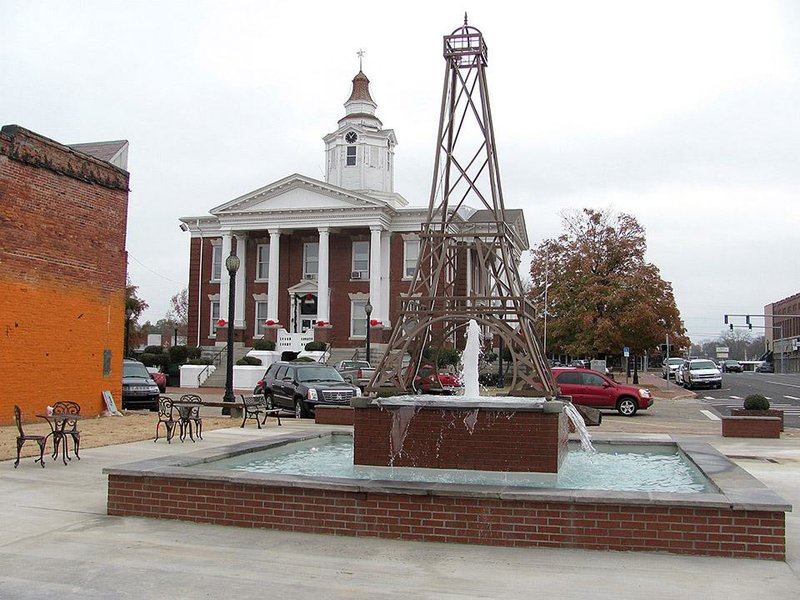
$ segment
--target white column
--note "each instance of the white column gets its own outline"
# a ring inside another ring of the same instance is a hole
[[[378,318],[387,326],[389,325],[390,303],[390,271],[391,233],[384,230],[381,234],[381,301],[382,313]]]
[[[382,320],[383,315],[381,298],[381,289],[380,285],[382,269],[381,252],[381,230],[380,226],[371,226],[370,263],[370,275],[369,300],[373,308],[373,314],[371,319]]]
[[[236,235],[236,254],[240,261],[239,268],[236,273],[235,284],[235,311],[234,326],[242,329],[245,325],[245,305],[246,283],[246,237],[243,235]]]
[[[317,305],[317,321],[323,321],[327,323],[330,321],[329,277],[329,227],[321,227],[317,229],[319,233],[318,258],[318,282]]]
[[[225,261],[231,252],[232,244],[232,236],[230,232],[222,234],[221,268],[220,275],[220,319],[227,321],[229,309],[229,283],[230,277],[225,265]]]
[[[269,261],[268,275],[269,279],[268,286],[268,302],[267,319],[278,323],[278,302],[280,290],[279,283],[280,234],[280,229],[269,229],[270,238]],[[288,324],[283,325],[288,326]]]

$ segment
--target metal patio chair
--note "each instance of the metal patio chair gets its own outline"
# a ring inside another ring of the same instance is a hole
[[[59,442],[66,443],[66,438],[68,435],[72,437],[74,446],[75,456],[80,460],[79,452],[80,442],[80,432],[77,427],[77,420],[66,420],[63,425],[58,436],[54,436],[54,457],[57,453],[57,446]],[[67,401],[56,401],[53,406],[53,414],[62,414],[79,415],[81,410],[80,406],[77,402]]]
[[[158,400],[158,421],[156,427],[156,434],[154,442],[157,442],[159,438],[159,428],[162,423],[164,424],[166,431],[166,438],[169,444],[173,436],[175,427],[179,422],[173,418],[174,408],[170,397],[161,395]]]
[[[17,468],[20,461],[20,453],[23,446],[26,441],[34,441],[40,446],[40,457],[34,461],[39,462],[44,469],[45,465],[43,461],[43,457],[47,436],[35,435],[26,435],[23,429],[21,419],[21,411],[18,405],[14,405],[14,420],[19,434],[16,439],[17,451],[16,461],[14,463],[14,468]]]

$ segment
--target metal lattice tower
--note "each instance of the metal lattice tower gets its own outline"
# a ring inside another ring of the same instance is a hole
[[[444,38],[445,75],[433,179],[427,220],[420,233],[420,246],[416,271],[407,296],[401,297],[401,311],[384,355],[369,386],[369,391],[410,391],[426,345],[441,346],[445,341],[452,342],[456,334],[473,318],[485,332],[500,336],[503,345],[511,350],[511,394],[552,398],[558,391],[533,331],[534,309],[525,297],[517,267],[522,247],[520,236],[506,221],[486,79],[487,49],[481,32],[467,24],[466,14],[464,25]],[[488,217],[475,223],[464,218],[468,202],[485,210]],[[403,369],[403,357],[408,352],[411,357],[410,368]],[[457,276],[469,271],[470,288]]]

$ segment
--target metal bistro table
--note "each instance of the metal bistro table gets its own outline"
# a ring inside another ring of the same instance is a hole
[[[179,435],[179,440],[184,441],[187,431],[191,441],[195,441],[193,430],[193,422],[197,424],[197,434],[199,439],[202,439],[202,424],[199,412],[202,403],[194,401],[186,401],[174,400],[171,405],[178,411]]]
[[[46,420],[50,426],[51,431],[46,437],[52,437],[54,444],[52,458],[57,458],[59,443],[63,442],[62,453],[62,459],[65,466],[71,458],[69,455],[67,435],[68,437],[71,431],[64,431],[68,421],[78,421],[85,417],[78,414],[59,413],[49,414],[43,413],[35,416]]]

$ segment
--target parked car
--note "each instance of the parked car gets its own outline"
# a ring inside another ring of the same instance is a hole
[[[419,368],[413,382],[414,390],[418,393],[451,395],[460,391],[463,387],[461,381],[457,376],[450,374],[437,372],[439,370],[429,364],[425,364]]]
[[[774,373],[774,363],[765,361],[760,364],[756,367],[755,371],[761,373]]]
[[[725,360],[722,364],[722,369],[721,369],[723,373],[728,372],[739,372],[739,373],[743,372],[743,367],[738,361],[734,360]]]
[[[349,405],[351,398],[361,396],[361,390],[358,386],[345,382],[339,372],[331,366],[309,362],[292,362],[281,361],[271,364],[261,381],[257,382],[253,394],[264,394],[269,408],[285,408],[293,410],[296,418],[309,417],[313,412],[315,407],[320,404],[341,405]]]
[[[167,379],[166,374],[162,373],[155,367],[146,367],[147,371],[149,372],[151,377],[156,383],[161,393],[165,393],[166,391]]]
[[[363,390],[372,378],[374,371],[369,362],[365,361],[351,360],[344,360],[335,364],[334,367],[340,374],[345,381],[357,385]]]
[[[599,373],[588,369],[576,368],[553,368],[552,372],[560,389],[561,394],[571,396],[573,404],[588,406],[599,409],[614,409],[624,416],[633,416],[640,410],[648,409],[653,403],[653,399],[648,389],[619,384]]]
[[[590,361],[586,360],[577,359],[572,361],[571,361],[569,365],[570,367],[583,368],[587,368],[587,370],[590,366]]]
[[[684,361],[684,359],[679,357],[673,357],[675,358],[670,358],[665,361],[662,367],[662,379],[674,378],[675,373]]]
[[[159,387],[153,379],[145,366],[141,362],[130,359],[123,359],[122,397],[122,408],[133,409],[137,408],[142,409],[158,410]]]
[[[722,388],[722,375],[714,362],[708,359],[698,359],[688,361],[682,374],[682,385],[689,389],[693,389],[697,387],[714,387],[718,389]]]

